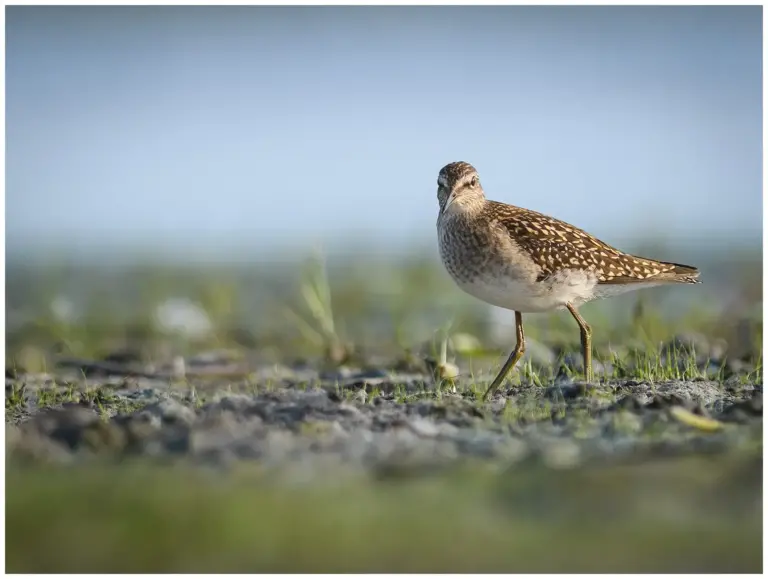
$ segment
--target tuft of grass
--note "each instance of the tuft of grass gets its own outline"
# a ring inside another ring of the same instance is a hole
[[[5,404],[6,412],[18,412],[23,410],[26,405],[26,383],[22,383],[14,382],[10,385],[10,389],[6,388],[6,395]]]
[[[74,393],[69,394],[66,392],[62,391],[54,385],[49,388],[41,388],[37,394],[37,405],[41,408],[50,407],[54,407],[71,400],[70,397],[74,397]]]
[[[400,384],[396,384],[394,388],[394,401],[401,404],[406,402],[408,398],[407,389],[406,385]]]
[[[313,258],[309,259],[303,266],[299,289],[303,302],[303,309],[307,310],[309,321],[295,309],[287,306],[283,308],[286,317],[292,321],[307,343],[322,350],[330,361],[336,364],[344,363],[350,356],[350,349],[339,335],[333,309],[330,286],[324,261],[320,255],[316,254]]]
[[[614,353],[611,358],[613,368],[612,379],[636,379],[649,382],[653,382],[677,380],[693,380],[707,378],[722,381],[724,365],[716,376],[708,376],[698,366],[695,352],[677,348],[673,346],[667,346],[643,351],[635,349],[625,356],[621,356]]]
[[[750,383],[762,385],[763,381],[762,353],[762,351],[759,351],[756,363],[753,371],[747,373],[744,376],[743,383]]]

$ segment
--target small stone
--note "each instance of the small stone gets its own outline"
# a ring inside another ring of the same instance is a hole
[[[622,409],[628,411],[637,413],[644,410],[644,406],[641,400],[637,397],[633,395],[628,395],[621,399],[614,405],[614,409]]]
[[[173,454],[185,454],[191,451],[192,447],[192,438],[190,428],[184,424],[177,424],[163,431],[163,441],[166,452]]]
[[[213,403],[218,406],[221,410],[225,410],[233,412],[244,412],[254,405],[254,398],[243,394],[227,394],[217,399],[219,400]]]
[[[66,403],[60,408],[52,408],[43,410],[33,421],[38,424],[48,431],[55,429],[66,428],[72,428],[81,429],[100,419],[98,414],[91,408],[78,404],[72,404]]]
[[[355,418],[361,416],[361,411],[357,407],[349,403],[341,402],[338,407],[339,412],[346,416]]]
[[[93,410],[84,406],[68,404],[61,408],[46,410],[29,422],[28,428],[33,428],[55,440],[65,443],[69,448],[75,449],[79,446],[84,430],[95,423],[100,421],[98,414]]]
[[[194,410],[173,399],[167,399],[147,407],[141,412],[146,413],[155,414],[161,417],[163,423],[177,423],[192,424],[196,418],[196,414]]]
[[[435,422],[424,418],[416,418],[408,421],[407,425],[416,435],[424,437],[436,437],[440,432],[440,430]]]
[[[752,398],[732,404],[723,410],[721,417],[722,421],[745,423],[754,418],[758,417],[762,417],[763,413],[762,393],[756,393]]]
[[[547,388],[546,393],[547,397],[554,401],[563,400],[574,400],[582,397],[587,394],[589,386],[585,383],[576,383],[572,381],[562,381],[551,387]]]
[[[139,451],[144,447],[145,443],[153,437],[160,431],[162,425],[160,416],[144,413],[138,413],[129,417],[121,422],[126,436],[126,446],[133,451]]]

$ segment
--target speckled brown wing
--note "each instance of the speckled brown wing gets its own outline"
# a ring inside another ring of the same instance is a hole
[[[521,248],[529,253],[534,262],[542,269],[537,281],[544,280],[559,270],[568,269],[590,270],[596,274],[600,284],[625,284],[647,282],[652,279],[696,283],[697,269],[690,266],[652,260],[630,255],[610,246],[582,230],[567,223],[537,212],[496,202],[488,202],[486,210],[490,221],[495,221],[504,228]]]

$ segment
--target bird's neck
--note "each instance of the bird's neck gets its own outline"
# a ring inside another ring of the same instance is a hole
[[[444,212],[446,217],[451,216],[469,218],[480,214],[484,208],[487,200],[483,195],[466,195],[458,198],[446,208]]]

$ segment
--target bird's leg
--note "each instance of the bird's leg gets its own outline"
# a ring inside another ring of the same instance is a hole
[[[483,396],[483,401],[486,401],[489,396],[500,386],[506,376],[519,360],[525,352],[525,340],[522,322],[522,313],[515,311],[516,339],[516,345],[513,351],[510,355],[500,371]]]
[[[592,355],[591,342],[592,332],[591,328],[584,319],[578,312],[575,307],[570,304],[566,304],[566,306],[577,322],[579,324],[584,365],[585,377],[588,383],[593,380],[592,363]]]

